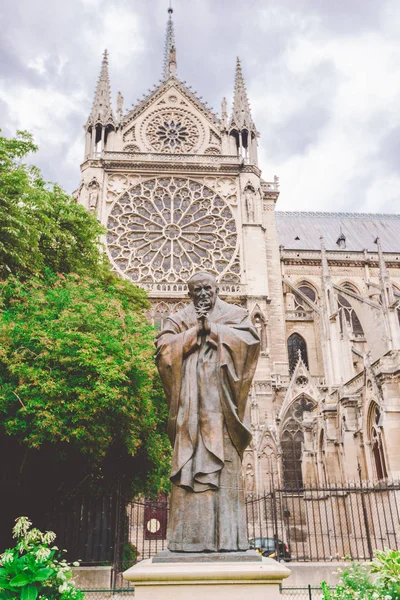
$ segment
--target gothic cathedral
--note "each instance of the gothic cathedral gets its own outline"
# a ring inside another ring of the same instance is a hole
[[[391,482],[400,476],[400,305],[400,216],[332,213],[287,213],[275,211],[279,193],[279,179],[263,180],[258,161],[257,150],[259,134],[253,120],[239,58],[236,67],[233,108],[230,115],[224,98],[218,116],[178,77],[172,13],[169,8],[162,82],[134,107],[124,112],[122,95],[118,92],[116,112],[112,109],[107,51],[104,56],[91,113],[85,126],[86,140],[81,184],[76,193],[77,201],[96,214],[107,230],[105,248],[115,272],[147,290],[152,306],[150,318],[158,329],[166,316],[188,302],[185,281],[198,269],[216,274],[222,299],[246,307],[260,335],[262,350],[251,392],[249,417],[254,439],[242,462],[248,495],[260,494],[275,484],[289,488],[359,480]]]

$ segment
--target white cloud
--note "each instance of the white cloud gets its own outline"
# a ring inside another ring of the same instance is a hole
[[[400,51],[397,41],[387,36],[385,28],[352,36],[339,37],[324,29],[321,23],[313,20],[304,28],[294,31],[292,39],[277,62],[284,72],[278,74],[275,64],[273,82],[259,83],[251,88],[256,114],[265,115],[262,119],[262,129],[268,131],[268,143],[264,141],[262,131],[260,156],[267,167],[271,166],[280,176],[282,190],[279,209],[328,210],[380,210],[380,205],[384,205],[386,210],[397,210],[393,199],[400,194],[399,176],[390,174],[379,156],[379,146],[392,128],[400,126],[400,69]],[[313,111],[325,109],[327,116],[313,134],[311,143],[306,146],[301,153],[291,153],[290,144],[286,155],[274,157],[273,131],[280,133],[285,130],[285,125],[301,129],[301,123],[292,120],[308,113],[312,122]],[[333,73],[331,90],[324,79],[324,73],[330,64]],[[361,181],[364,187],[358,187]]]
[[[118,64],[119,69],[126,68],[130,65],[135,55],[142,52],[145,47],[145,41],[143,37],[140,17],[133,12],[129,5],[124,6],[120,4],[107,5],[101,10],[101,24],[94,29],[92,28],[85,29],[83,32],[84,39],[94,53],[100,56],[104,49],[107,49],[112,57],[113,64]],[[150,43],[149,39],[146,43]]]
[[[400,25],[400,3],[396,0],[382,0],[359,11],[354,0],[336,4],[293,0],[252,0],[251,6],[238,0],[218,2],[213,0],[176,1],[175,15],[179,72],[216,108],[227,90],[232,90],[235,55],[240,54],[256,123],[260,132],[260,165],[267,180],[279,174],[281,183],[280,209],[325,210],[396,210],[399,182],[395,144],[400,136],[400,47],[397,42]],[[14,2],[7,7],[8,26],[3,36],[4,48],[9,60],[0,65],[0,99],[4,104],[2,127],[10,134],[17,128],[32,130],[40,147],[37,157],[46,177],[56,177],[70,191],[75,187],[84,146],[83,125],[90,109],[103,50],[109,49],[112,97],[121,89],[127,106],[158,80],[161,67],[167,3],[163,0],[69,0],[67,13],[55,0],[34,0],[24,3],[24,11]],[[347,21],[356,18],[351,28]],[[399,128],[399,135],[390,135]]]

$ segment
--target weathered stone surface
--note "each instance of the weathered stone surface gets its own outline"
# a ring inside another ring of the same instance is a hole
[[[222,600],[242,600],[246,598],[253,600],[280,600],[281,596],[279,586],[282,581],[289,576],[290,572],[286,567],[269,558],[262,558],[261,562],[252,562],[214,561],[210,563],[189,562],[155,563],[151,559],[142,561],[124,573],[124,578],[135,583],[135,600],[156,600],[160,599],[173,600],[202,600],[206,598]]]
[[[190,562],[202,563],[206,562],[209,563],[217,561],[218,562],[262,562],[262,556],[257,552],[253,550],[249,550],[245,552],[214,552],[204,553],[172,552],[165,549],[152,558],[153,563],[174,563],[179,562],[183,563]]]

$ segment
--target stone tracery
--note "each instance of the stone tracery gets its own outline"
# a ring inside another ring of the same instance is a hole
[[[153,151],[171,153],[188,153],[193,152],[198,145],[200,138],[200,125],[196,119],[183,110],[177,109],[165,109],[151,116],[144,126],[144,134],[147,144]]]
[[[107,238],[109,252],[114,265],[133,281],[140,283],[165,281],[169,282],[184,281],[196,270],[202,269],[210,271],[229,280],[236,277],[237,267],[235,260],[237,241],[236,223],[230,208],[217,193],[199,182],[184,178],[165,177],[152,179],[138,184],[122,195],[113,205],[107,224],[108,233]]]

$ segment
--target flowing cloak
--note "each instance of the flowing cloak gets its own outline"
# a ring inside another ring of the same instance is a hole
[[[245,529],[244,498],[241,468],[243,453],[252,438],[245,421],[246,403],[259,352],[259,339],[246,310],[218,299],[208,316],[211,332],[206,336],[197,336],[197,316],[193,304],[169,317],[156,341],[156,360],[164,388],[169,409],[168,434],[173,450],[171,477],[173,483],[168,534],[168,546],[171,551],[236,550],[247,548],[247,537]]]

